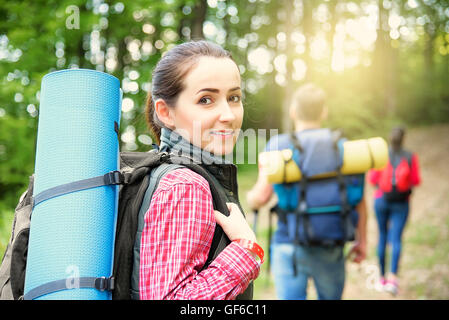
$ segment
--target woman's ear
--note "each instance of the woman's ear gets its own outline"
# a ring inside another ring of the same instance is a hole
[[[159,120],[167,127],[173,130],[175,122],[174,124],[173,114],[171,111],[171,109],[163,99],[157,99],[154,103],[155,111]]]

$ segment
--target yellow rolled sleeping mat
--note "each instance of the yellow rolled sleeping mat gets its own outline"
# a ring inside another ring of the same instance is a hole
[[[366,172],[370,169],[382,169],[388,163],[388,146],[385,140],[379,136],[373,138],[356,140],[343,142],[343,164],[341,169],[342,175],[361,174]],[[290,149],[283,149],[285,150],[263,152],[259,154],[259,168],[260,174],[265,175],[270,183],[290,183],[300,181],[302,177],[301,172],[293,158],[293,151]],[[318,179],[336,176],[337,172],[329,172],[311,177],[309,179]]]

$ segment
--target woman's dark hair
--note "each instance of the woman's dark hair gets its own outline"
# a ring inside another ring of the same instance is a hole
[[[164,125],[158,118],[155,112],[154,100],[163,99],[169,107],[174,107],[179,95],[185,88],[183,80],[187,74],[201,57],[206,56],[218,58],[232,58],[231,54],[220,46],[210,42],[201,40],[199,41],[191,41],[178,45],[165,53],[159,61],[153,71],[152,76],[152,86],[147,96],[145,109],[146,121],[149,128],[156,140],[157,144],[160,144],[160,139],[161,129]]]
[[[402,127],[396,127],[392,129],[390,136],[390,142],[393,149],[394,150],[398,151],[399,150],[402,148],[403,141],[405,133],[405,129]]]

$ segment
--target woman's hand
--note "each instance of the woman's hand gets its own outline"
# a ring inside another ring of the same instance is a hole
[[[230,216],[226,216],[220,212],[214,209],[214,213],[216,221],[222,228],[225,233],[231,241],[238,239],[244,239],[256,242],[256,237],[254,232],[249,225],[246,220],[239,208],[235,203],[227,203],[228,208],[230,212]]]

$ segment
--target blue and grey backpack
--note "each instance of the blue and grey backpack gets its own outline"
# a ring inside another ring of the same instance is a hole
[[[355,209],[363,197],[364,183],[364,174],[352,175],[343,175],[340,170],[343,163],[343,143],[345,139],[341,138],[339,134],[328,129],[313,129],[279,136],[279,141],[288,141],[290,147],[293,151],[293,159],[299,167],[303,177],[299,182],[275,184],[274,189],[279,201],[273,210],[278,214],[278,232],[283,233],[283,237],[296,244],[303,246],[324,246],[328,247],[343,246],[345,242],[354,240],[356,227],[358,220],[358,214]],[[337,176],[318,179],[312,177],[329,172],[337,172]]]

